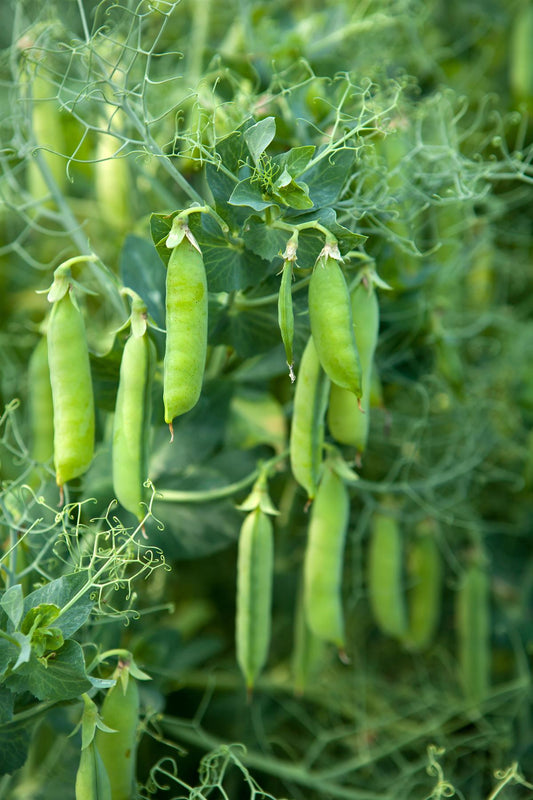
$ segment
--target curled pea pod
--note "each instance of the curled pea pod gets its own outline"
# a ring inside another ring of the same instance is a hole
[[[479,563],[472,563],[467,566],[461,581],[456,598],[456,623],[460,679],[465,696],[469,702],[476,705],[482,702],[487,695],[490,683],[490,595],[489,576],[484,566]]]
[[[118,680],[107,692],[100,712],[103,723],[114,732],[97,728],[94,740],[108,775],[111,789],[110,800],[130,800],[134,794],[136,770],[137,735],[140,705],[137,681],[132,676],[127,667],[119,667],[115,676]]]
[[[351,297],[351,305],[355,338],[360,358],[362,379],[362,395],[360,403],[352,392],[332,382],[328,411],[328,424],[331,434],[338,442],[355,447],[361,454],[366,449],[369,427],[373,363],[379,328],[379,307],[375,290],[372,282],[368,280],[368,286],[362,280],[353,291]]]
[[[75,796],[76,800],[115,800],[115,796],[112,794],[110,781],[101,755],[93,739],[91,743],[81,751],[80,761],[76,776],[75,785]]]
[[[57,484],[61,487],[68,481],[81,475],[89,468],[93,457],[95,424],[93,391],[88,348],[83,317],[72,295],[72,290],[68,289],[53,305],[48,326],[48,355],[53,404],[54,436],[54,459]]]
[[[239,539],[236,614],[236,646],[237,660],[245,679],[248,692],[250,692],[266,660],[270,641],[273,561],[273,538],[272,523],[269,517],[259,506],[246,516],[242,525]]]
[[[320,362],[331,381],[355,394],[358,399],[362,394],[362,383],[361,364],[355,338],[349,291],[338,260],[329,255],[319,258],[315,266],[310,280],[308,299],[311,330]]]
[[[407,561],[407,572],[409,587],[407,593],[409,617],[408,628],[405,638],[405,644],[410,650],[419,651],[428,647],[434,637],[440,619],[443,577],[442,560],[436,536],[436,526],[434,520],[424,520],[417,527],[414,538],[409,547]]]
[[[294,406],[290,436],[290,456],[291,468],[295,479],[307,492],[309,499],[313,499],[316,492],[321,463],[324,437],[324,423],[329,387],[329,380],[322,368],[311,335],[304,351],[297,377],[294,400]]]
[[[391,513],[377,512],[373,516],[371,526],[368,560],[368,588],[370,603],[375,621],[383,633],[402,639],[407,632],[407,616],[405,602],[403,580],[403,548],[402,535],[396,518]]]
[[[291,287],[293,275],[293,262],[287,258],[283,263],[282,275],[278,297],[278,322],[285,350],[287,363],[289,370],[291,381],[295,380],[293,364],[294,316]]]
[[[145,499],[144,483],[148,476],[148,440],[150,428],[151,406],[151,386],[155,360],[155,348],[145,329],[142,335],[131,334],[126,342],[121,362],[119,382],[115,411],[113,434],[112,463],[114,492],[121,505],[140,519],[144,516],[142,504]]]
[[[344,547],[349,517],[349,496],[344,481],[327,462],[311,509],[304,563],[304,605],[307,622],[312,633],[321,639],[335,644],[340,651],[344,649],[345,641],[341,586]]]
[[[206,359],[208,299],[205,267],[201,253],[185,235],[172,250],[168,264],[166,282],[166,344],[163,373],[163,395],[165,411],[165,420],[172,430],[172,422],[175,417],[188,411],[194,407],[200,396]]]
[[[28,371],[29,405],[29,421],[31,436],[31,453],[34,460],[39,463],[46,463],[53,457],[54,449],[53,403],[48,360],[48,344],[46,336],[42,336],[30,357]]]

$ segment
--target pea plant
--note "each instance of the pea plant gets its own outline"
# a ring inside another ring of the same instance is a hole
[[[0,800],[197,798],[395,800],[526,798],[533,792],[530,675],[533,568],[530,530],[533,496],[533,385],[528,355],[531,350],[533,129],[532,4],[527,0],[470,0],[458,9],[440,0],[373,0],[369,3],[212,0],[56,0],[37,9],[31,0],[9,0],[9,22],[1,33],[0,210]]]

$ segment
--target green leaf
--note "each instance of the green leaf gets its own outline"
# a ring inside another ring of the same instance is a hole
[[[304,184],[298,184],[292,179],[288,184],[278,189],[274,193],[274,197],[279,200],[285,205],[300,210],[304,210],[313,207],[313,201],[309,198],[308,187]]]
[[[20,650],[14,643],[0,637],[0,680],[7,670],[10,664],[14,662],[18,657]]]
[[[54,658],[39,659],[33,654],[28,662],[6,680],[6,685],[16,691],[29,691],[40,700],[48,700],[57,702],[75,698],[90,689],[92,685],[86,673],[85,664],[81,647],[76,641],[68,639],[56,654]]]
[[[12,625],[12,629],[17,629],[23,614],[24,604],[23,592],[21,584],[16,584],[12,586],[5,592],[0,601],[0,605],[7,615]]]
[[[274,138],[276,133],[276,125],[274,117],[267,117],[254,124],[245,131],[244,136],[249,151],[256,166],[258,165],[261,154],[265,151]]]
[[[50,603],[59,606],[61,610],[76,594],[82,590],[87,583],[87,572],[79,572],[67,575],[57,579],[36,590],[26,597],[24,607],[26,613],[32,608],[43,603]],[[65,637],[70,636],[80,628],[88,618],[93,607],[93,602],[90,597],[91,589],[90,584],[74,604],[64,613],[59,614],[57,625]]]
[[[289,232],[269,227],[260,215],[252,215],[246,221],[243,231],[243,238],[246,248],[256,254],[261,258],[269,262],[281,254],[284,250],[287,242],[290,236]]]
[[[324,158],[309,170],[304,173],[305,180],[309,187],[309,195],[315,206],[320,207],[332,205],[337,199],[348,177],[353,174],[353,167],[355,160],[355,152],[348,148],[341,148]]]
[[[230,205],[250,207],[257,211],[261,211],[268,207],[276,205],[275,200],[268,198],[263,194],[257,181],[252,181],[252,177],[248,177],[238,183],[235,187],[228,201]]]
[[[219,335],[222,340],[233,347],[239,356],[248,358],[275,347],[280,341],[279,329],[277,325],[277,305],[273,304],[269,306],[259,306],[232,308],[224,315]]]
[[[287,152],[273,157],[272,161],[287,171],[290,176],[294,179],[304,172],[316,149],[315,146],[302,146],[293,148]]]
[[[120,256],[120,274],[124,285],[137,292],[146,304],[149,314],[160,328],[165,328],[165,286],[166,276],[165,271],[162,267],[157,252],[148,240],[134,235],[127,235]],[[155,228],[159,225],[158,221],[154,220]],[[151,233],[154,237],[154,229]]]
[[[42,603],[30,609],[26,614],[22,622],[21,631],[24,634],[29,634],[37,625],[37,628],[44,628],[50,625],[58,616],[60,609],[56,604]]]
[[[31,717],[33,718],[17,722],[10,722],[4,725],[0,725],[0,752],[3,756],[0,760],[0,776],[11,774],[24,765],[27,758],[29,746],[32,734],[35,728],[36,717]]]
[[[23,665],[29,663],[31,656],[31,641],[30,637],[19,632],[15,632],[11,635],[16,639],[19,645],[18,657],[12,669],[15,671],[19,669]]]
[[[12,692],[6,687],[0,685],[0,726],[1,726],[10,721],[13,715],[14,703],[14,697]]]

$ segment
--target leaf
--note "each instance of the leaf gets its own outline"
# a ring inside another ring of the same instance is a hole
[[[322,207],[332,205],[337,199],[348,177],[353,174],[353,166],[355,159],[355,152],[348,148],[341,148],[321,160],[309,170],[304,173],[304,178],[309,187],[309,194],[311,199],[316,207]]]
[[[42,603],[37,606],[35,606],[28,611],[25,616],[21,626],[21,632],[24,634],[29,634],[37,621],[38,625],[38,628],[44,628],[50,625],[57,617],[60,610],[57,605],[48,603]]]
[[[0,725],[0,752],[3,756],[0,760],[0,776],[11,774],[24,765],[27,758],[29,746],[32,734],[35,728],[36,717],[17,722],[10,722],[4,725]]]
[[[54,658],[38,659],[33,653],[28,663],[7,679],[6,683],[10,688],[20,691],[28,690],[40,700],[61,701],[72,699],[89,690],[92,684],[86,673],[85,664],[81,647],[76,641],[69,639],[56,654]]]
[[[287,185],[282,187],[274,192],[274,197],[279,200],[285,205],[300,210],[304,210],[313,207],[313,202],[310,198],[308,192],[308,187],[304,184],[299,184],[292,180]]]
[[[252,215],[246,221],[243,231],[243,238],[246,248],[256,254],[261,258],[270,262],[284,251],[287,242],[290,235],[289,232],[269,227],[263,219],[258,215]]]
[[[36,590],[26,597],[24,607],[26,613],[32,608],[43,603],[52,603],[62,608],[87,584],[88,572],[79,572],[67,575],[57,579]],[[70,636],[78,630],[88,618],[93,607],[93,602],[90,597],[92,587],[89,585],[75,603],[64,613],[60,613],[56,625],[61,631],[65,637]]]
[[[280,335],[277,323],[277,306],[273,304],[269,306],[261,306],[243,307],[236,309],[230,308],[221,321],[221,329],[219,333],[221,340],[233,347],[240,357],[249,358],[277,346],[280,342]]]
[[[290,176],[294,179],[304,172],[316,149],[315,146],[302,146],[293,148],[287,152],[273,157],[272,161],[282,167],[282,169],[287,171]]]
[[[229,204],[236,206],[243,206],[250,207],[257,211],[276,205],[275,199],[265,199],[265,195],[261,191],[258,181],[252,181],[252,177],[248,177],[238,183],[235,187],[228,201]]]
[[[10,721],[13,715],[14,703],[14,697],[12,692],[6,687],[0,685],[0,726],[1,726]]]
[[[157,252],[148,240],[134,235],[127,235],[120,256],[120,273],[123,284],[138,293],[146,304],[149,314],[158,326],[164,329],[165,323],[165,288],[166,276],[165,271],[162,267]]]
[[[260,157],[274,138],[276,133],[276,125],[274,117],[266,117],[250,127],[245,131],[244,136],[249,151],[256,166],[258,165]]]
[[[14,643],[0,637],[0,680],[7,670],[10,664],[14,662],[18,657],[20,651]]]
[[[12,586],[5,592],[0,601],[0,605],[7,615],[12,625],[12,629],[17,629],[23,614],[24,604],[23,592],[21,584],[16,584]]]
[[[19,644],[19,650],[17,660],[12,668],[14,672],[19,669],[22,665],[29,663],[31,656],[31,641],[30,637],[19,632],[15,632],[11,635],[16,639]]]

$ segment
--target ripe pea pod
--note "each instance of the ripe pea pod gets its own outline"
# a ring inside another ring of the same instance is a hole
[[[258,506],[247,515],[241,528],[238,549],[237,599],[236,606],[236,646],[237,660],[245,679],[248,692],[250,692],[266,660],[270,641],[273,561],[273,537],[272,524],[268,515]]]
[[[54,450],[53,406],[52,391],[50,380],[50,371],[48,361],[48,344],[46,336],[42,336],[30,357],[28,370],[29,412],[29,421],[31,437],[31,456],[37,463],[46,463],[52,458]]]
[[[54,432],[54,458],[57,485],[61,487],[68,481],[83,474],[89,467],[93,457],[95,424],[93,391],[88,348],[83,317],[72,295],[71,287],[53,303],[48,329],[48,355],[53,402]]]
[[[172,434],[172,422],[175,417],[192,409],[199,399],[203,378],[206,357],[208,300],[206,274],[202,254],[191,242],[186,234],[172,250],[168,264],[166,283],[166,345],[163,374],[163,389],[165,412],[165,420],[170,427]]]
[[[359,405],[355,395],[350,391],[332,383],[331,387],[327,419],[331,434],[338,442],[355,447],[361,454],[366,448],[369,428],[373,362],[379,332],[379,307],[375,290],[371,279],[366,286],[361,280],[350,296],[355,338],[360,357],[362,376],[362,397]]]
[[[409,650],[419,651],[425,649],[433,639],[439,622],[441,606],[443,575],[441,554],[438,546],[436,526],[434,520],[424,520],[417,527],[414,540],[410,544],[407,561],[407,570],[409,585],[407,595],[409,614],[409,623],[405,638],[405,643]]]
[[[93,739],[93,741],[81,751],[80,761],[76,776],[75,787],[75,796],[76,800],[116,800],[112,794],[110,781],[100,753]],[[128,800],[132,796],[128,794]]]
[[[377,512],[372,516],[368,560],[368,588],[370,603],[375,621],[383,633],[399,638],[404,638],[407,628],[407,617],[405,605],[402,569],[403,571],[403,546],[401,532],[396,517],[391,513]]]
[[[311,631],[307,622],[304,605],[303,586],[298,595],[295,614],[292,659],[292,670],[294,691],[296,695],[303,695],[308,684],[319,666],[322,657],[324,653],[325,643]]]
[[[345,641],[341,586],[344,547],[349,517],[349,495],[344,482],[327,461],[323,473],[311,511],[304,562],[304,603],[307,622],[311,631],[320,639],[331,642],[340,650],[344,649]]]
[[[291,380],[293,383],[295,379],[293,365],[294,316],[292,298],[293,261],[286,259],[283,265],[282,275],[278,299],[278,322],[285,350],[287,363]]]
[[[150,429],[151,409],[151,386],[155,360],[155,348],[146,330],[146,320],[138,332],[132,322],[132,332],[126,342],[121,362],[119,384],[116,402],[113,432],[112,464],[113,472],[113,486],[116,497],[125,508],[140,519],[144,516],[142,506],[146,492],[143,485],[148,476],[148,441]],[[141,304],[134,312],[146,316],[146,308]]]
[[[98,727],[94,739],[109,778],[111,790],[111,800],[130,800],[134,794],[136,770],[137,735],[140,705],[137,681],[131,674],[127,666],[119,666],[114,676],[118,682],[107,691],[100,713],[103,723],[115,732],[109,732]]]
[[[456,596],[456,621],[458,642],[458,652],[460,679],[464,693],[468,701],[476,705],[482,702],[487,695],[490,683],[490,587],[488,572],[481,563],[476,562],[467,565]]]
[[[354,393],[358,399],[362,394],[361,365],[354,333],[350,299],[347,285],[338,261],[330,255],[319,256],[309,283],[309,311],[311,330],[319,359],[325,371],[333,382]]]
[[[320,364],[312,336],[310,336],[302,357],[295,388],[294,406],[290,436],[290,459],[292,472],[296,480],[307,492],[309,499],[313,499],[316,492],[321,462],[324,437],[324,419],[330,382]]]

